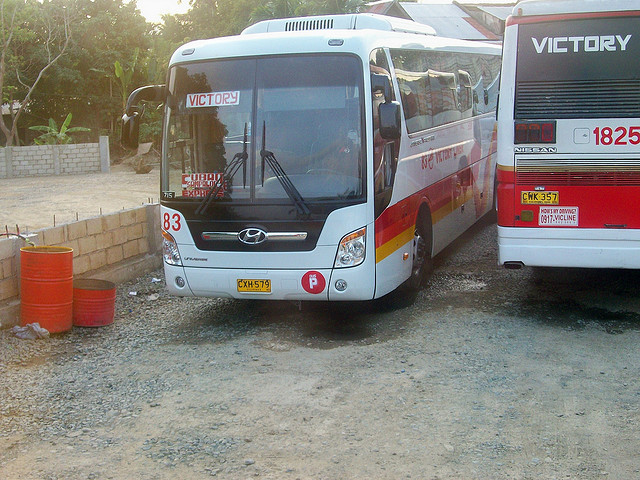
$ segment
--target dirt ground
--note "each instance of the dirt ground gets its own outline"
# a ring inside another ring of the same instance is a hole
[[[290,303],[168,297],[160,270],[118,286],[115,323],[101,328],[80,328],[42,340],[19,340],[6,329],[0,332],[0,479],[66,480],[107,479],[296,479],[561,480],[640,480],[640,271],[544,269],[505,270],[497,266],[495,223],[484,220],[438,257],[433,277],[412,305],[396,307],[380,302],[338,305],[304,304],[302,310]],[[2,222],[46,227],[54,212],[63,221],[117,210],[142,203],[157,193],[157,171],[142,176],[124,168],[110,174],[0,181]]]
[[[68,176],[55,176],[0,179],[0,231],[4,232],[6,227],[12,232],[19,226],[21,232],[32,231],[53,226],[71,222],[138,206],[144,203],[159,202],[159,172],[157,167],[147,174],[136,174],[132,167],[126,164],[120,164],[111,166],[111,173],[98,173]]]

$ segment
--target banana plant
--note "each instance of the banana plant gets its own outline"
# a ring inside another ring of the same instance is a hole
[[[59,129],[54,119],[50,118],[48,126],[32,126],[28,129],[45,133],[34,139],[34,142],[38,145],[70,144],[72,141],[71,133],[91,131],[89,128],[81,127],[69,127],[72,119],[72,115],[70,112]]]
[[[129,93],[129,90],[135,70],[140,50],[136,47],[134,50],[134,54],[131,69],[124,69],[117,59],[114,63],[114,72],[117,79],[119,80],[122,99],[122,106],[123,110],[124,110]]]

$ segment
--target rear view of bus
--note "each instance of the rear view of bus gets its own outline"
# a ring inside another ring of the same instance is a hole
[[[507,21],[504,42],[501,95],[498,113],[498,213],[499,263],[508,267],[537,266],[604,268],[640,268],[640,90],[640,5],[631,1],[567,0],[563,1],[527,1],[519,3]]]

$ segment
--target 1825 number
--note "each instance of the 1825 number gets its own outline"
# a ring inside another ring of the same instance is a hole
[[[629,145],[627,144],[636,145],[640,144],[640,126],[633,126],[628,128],[621,126],[616,128],[608,127],[596,127],[593,131],[596,141],[596,145]]]

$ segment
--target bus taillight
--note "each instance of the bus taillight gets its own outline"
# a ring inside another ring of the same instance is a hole
[[[556,122],[554,121],[537,122],[527,121],[515,122],[514,144],[539,143],[555,143],[556,131]]]

